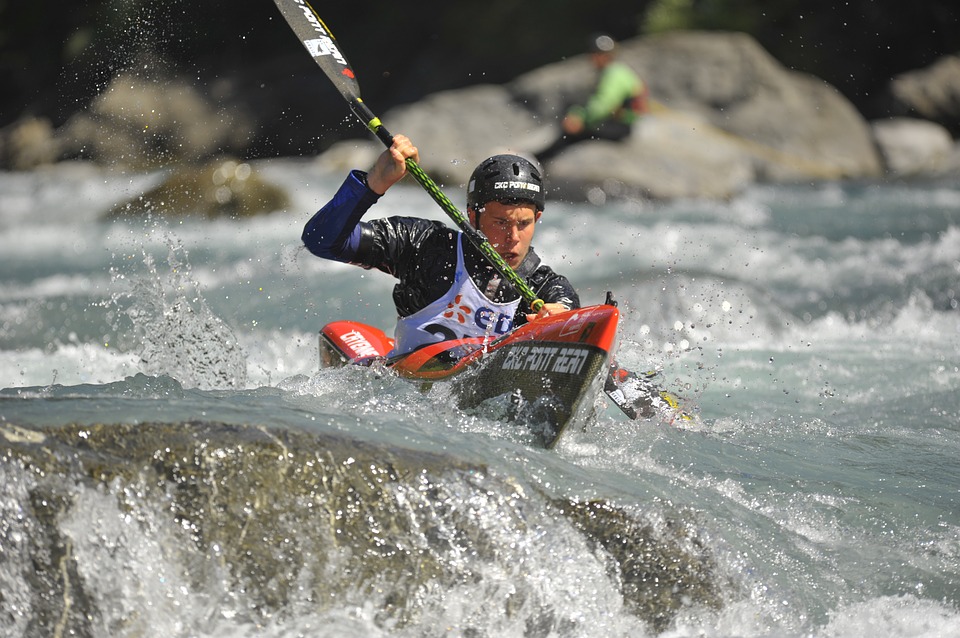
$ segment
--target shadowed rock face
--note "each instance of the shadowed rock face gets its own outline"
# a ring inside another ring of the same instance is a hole
[[[550,569],[551,543],[564,553],[574,552],[589,565],[600,560],[611,586],[620,590],[625,609],[662,631],[684,605],[720,607],[720,588],[709,552],[697,541],[691,522],[678,518],[659,530],[624,509],[602,501],[575,502],[527,492],[516,480],[491,474],[487,468],[440,455],[396,449],[344,437],[203,422],[26,429],[8,424],[0,426],[3,462],[0,471],[8,492],[0,510],[0,534],[12,550],[0,553],[4,608],[11,610],[0,625],[30,636],[51,635],[58,628],[82,636],[96,635],[94,625],[130,632],[146,621],[121,585],[99,579],[128,580],[141,589],[149,586],[152,570],[129,559],[113,574],[108,563],[151,547],[193,596],[244,596],[241,612],[254,622],[291,612],[299,603],[323,610],[356,595],[377,602],[376,619],[385,626],[400,627],[416,622],[423,612],[426,592],[482,584],[491,566],[515,579],[499,613],[520,614],[549,633],[565,622],[524,576],[537,560],[538,569]],[[537,543],[521,549],[532,535]]]

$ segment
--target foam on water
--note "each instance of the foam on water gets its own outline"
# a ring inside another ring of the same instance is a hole
[[[586,304],[599,303],[611,289],[624,311],[618,360],[629,368],[660,370],[663,382],[699,410],[701,421],[682,429],[630,422],[603,401],[585,431],[570,431],[556,451],[537,450],[490,406],[473,414],[457,410],[443,386],[427,392],[370,370],[317,371],[316,331],[327,321],[350,317],[389,329],[394,321],[389,276],[315,259],[299,246],[301,225],[341,181],[306,162],[262,163],[263,173],[290,187],[296,209],[244,220],[96,221],[99,214],[159,177],[104,174],[84,166],[0,177],[0,422],[213,420],[345,433],[476,460],[549,493],[620,500],[654,518],[689,512],[728,584],[721,610],[687,609],[662,636],[933,637],[960,633],[960,474],[955,463],[960,447],[960,193],[958,184],[758,187],[732,202],[549,204],[534,242],[545,261],[572,279]],[[177,524],[162,512],[133,521],[113,494],[74,488],[79,507],[61,524],[103,611],[94,635],[286,636],[291,635],[441,635],[467,627],[481,635],[528,635],[533,629],[496,613],[505,599],[535,601],[568,616],[571,636],[644,636],[652,632],[623,609],[593,550],[565,542],[559,555],[550,554],[550,535],[565,533],[543,520],[499,542],[517,563],[472,564],[478,580],[452,589],[420,592],[419,622],[403,629],[382,620],[385,601],[369,590],[353,592],[323,613],[299,599],[285,616],[252,619],[243,592],[224,589],[212,561],[200,578],[170,553]],[[417,188],[398,186],[372,213],[443,216]],[[17,509],[30,488],[5,475],[0,534],[15,547]],[[463,507],[477,507],[478,526],[499,535],[497,499],[476,503],[464,497]],[[6,567],[0,571],[5,601],[29,611],[29,595]]]

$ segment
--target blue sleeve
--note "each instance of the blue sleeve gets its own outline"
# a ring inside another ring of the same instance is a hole
[[[305,225],[302,235],[302,240],[306,248],[313,254],[319,257],[349,263],[358,250],[362,230],[360,223],[361,216],[381,197],[369,189],[365,182],[365,173],[354,169],[348,176],[332,199],[317,212]]]

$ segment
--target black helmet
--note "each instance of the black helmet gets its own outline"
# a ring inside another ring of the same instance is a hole
[[[545,194],[542,177],[539,169],[526,159],[516,155],[503,154],[493,156],[481,162],[473,172],[468,183],[467,194],[467,209],[479,210],[485,203],[492,201],[525,201],[533,203],[538,211],[544,210]]]

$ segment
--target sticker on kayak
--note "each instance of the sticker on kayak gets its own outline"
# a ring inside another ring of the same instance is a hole
[[[596,326],[597,321],[602,321],[607,311],[605,310],[598,313],[594,307],[577,311],[568,319],[564,323],[559,332],[559,337],[564,338],[581,333],[577,341],[586,341]]]
[[[522,370],[536,372],[549,372],[567,374],[580,374],[589,357],[590,351],[586,349],[566,346],[520,346],[509,350],[501,366],[502,370]]]
[[[588,314],[584,312],[576,312],[565,322],[559,334],[560,337],[565,337],[575,334],[581,330],[584,324]]]
[[[381,354],[366,338],[361,332],[354,330],[339,336],[340,341],[351,351],[354,357],[358,357],[377,356]]]

